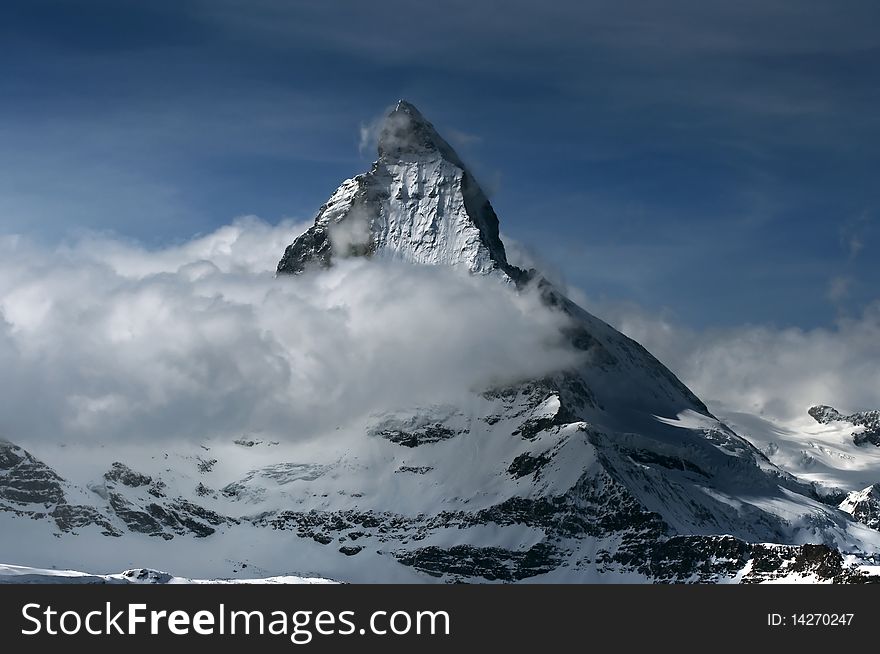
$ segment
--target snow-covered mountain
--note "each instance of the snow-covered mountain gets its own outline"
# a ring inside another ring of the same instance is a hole
[[[0,446],[0,554],[10,562],[91,570],[142,567],[165,569],[186,577],[267,577],[289,574],[346,581],[751,582],[796,580],[852,582],[870,580],[880,535],[862,508],[876,497],[849,497],[833,484],[792,476],[718,418],[675,376],[640,345],[576,305],[536,271],[519,269],[508,262],[494,210],[462,160],[412,105],[401,101],[390,113],[379,135],[379,158],[368,172],[343,182],[318,213],[314,225],[292,242],[278,265],[278,274],[292,284],[352,256],[455,268],[478,277],[502,292],[538,292],[546,309],[562,317],[572,362],[556,372],[479,389],[463,389],[457,401],[415,406],[380,406],[361,423],[342,425],[313,444],[243,438],[231,443],[205,437],[202,443],[168,450],[43,446],[28,452],[9,442]],[[73,461],[89,461],[70,475],[64,465]]]

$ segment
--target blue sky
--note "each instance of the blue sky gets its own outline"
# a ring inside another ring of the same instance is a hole
[[[53,242],[74,238],[84,230],[104,230],[154,246],[181,241],[250,213],[275,223],[283,217],[310,218],[341,180],[367,168],[373,154],[358,149],[359,129],[401,96],[415,103],[458,149],[490,193],[506,234],[529,247],[553,270],[594,298],[610,298],[669,313],[693,328],[755,324],[812,328],[858,314],[877,297],[880,198],[876,190],[880,149],[880,7],[874,1],[755,0],[733,3],[710,0],[537,2],[301,2],[208,0],[164,2],[11,0],[0,11],[0,233],[22,233]]]

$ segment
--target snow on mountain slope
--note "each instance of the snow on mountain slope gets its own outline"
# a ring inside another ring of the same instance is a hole
[[[553,372],[461,390],[458,397],[411,406],[375,406],[372,416],[350,420],[311,439],[267,441],[245,435],[231,443],[208,435],[198,444],[95,447],[33,443],[0,446],[0,556],[24,565],[92,570],[148,567],[184,571],[188,578],[264,577],[291,574],[355,581],[521,581],[758,582],[787,579],[864,582],[880,543],[880,533],[841,506],[835,491],[785,472],[711,412],[683,383],[641,346],[574,304],[535,271],[522,271],[507,262],[494,210],[458,156],[412,105],[401,101],[389,116],[379,138],[379,159],[368,173],[344,182],[317,214],[314,225],[288,246],[278,266],[279,283],[299,284],[352,256],[367,259],[363,266],[379,266],[391,261],[453,267],[497,293],[536,292],[561,326],[571,359]]]
[[[715,413],[745,438],[751,442],[776,465],[802,479],[846,491],[859,490],[880,481],[880,448],[870,444],[858,445],[854,442],[853,433],[860,433],[861,429],[848,422],[834,421],[818,422],[805,412],[802,418],[791,422],[781,423],[743,412],[731,411],[722,406],[714,406]]]
[[[148,475],[173,504],[185,493],[199,506],[230,517],[211,534],[137,531],[141,522],[105,506],[101,510],[121,534],[110,538],[93,524],[67,529],[37,516],[0,514],[0,533],[16,535],[14,543],[4,538],[4,557],[39,567],[59,566],[93,571],[139,565],[160,569],[183,569],[190,578],[261,578],[299,571],[299,576],[320,576],[349,581],[426,581],[432,579],[510,580],[536,578],[548,581],[648,581],[654,579],[687,581],[764,580],[811,569],[829,557],[834,576],[846,578],[845,560],[823,546],[806,556],[797,546],[782,550],[752,545],[729,536],[712,536],[718,530],[704,524],[705,536],[676,535],[658,515],[645,509],[610,475],[579,425],[541,431],[529,440],[511,436],[510,418],[520,425],[552,416],[555,402],[521,403],[510,397],[506,403],[491,403],[492,429],[433,440],[459,423],[445,411],[430,415],[440,419],[407,432],[411,435],[430,434],[429,441],[412,446],[390,440],[406,429],[391,429],[388,416],[378,422],[382,429],[366,440],[363,433],[349,433],[318,459],[314,448],[268,445],[207,444],[208,459],[197,453],[146,456],[147,449],[117,450],[111,454],[138,462],[139,472],[122,478],[134,485]],[[656,491],[677,493],[676,501],[702,501],[698,494],[685,498],[687,478],[703,478],[686,459],[665,458],[654,451],[634,449],[614,466],[638,465],[628,474]],[[81,457],[115,470],[110,453],[90,448],[44,446],[41,455],[62,470]],[[769,514],[784,515],[797,523],[811,507],[817,516],[827,509],[790,493],[774,499],[772,493],[762,499]],[[127,507],[151,516],[150,505],[129,494]],[[669,505],[665,518],[694,519],[690,510]],[[745,569],[752,560],[761,560],[765,578]],[[871,537],[872,531],[852,524],[849,535]],[[465,447],[454,439],[470,439]]]
[[[134,569],[112,574],[92,574],[71,570],[44,569],[4,564],[0,564],[0,584],[7,583],[22,584],[26,583],[51,584],[158,584],[166,585],[187,584],[236,584],[243,583],[266,584],[331,584],[336,582],[320,578],[308,578],[293,576],[281,576],[240,580],[230,579],[194,579],[174,576],[160,571],[145,569]]]
[[[750,414],[719,409],[726,422],[756,445],[776,465],[802,479],[814,482],[828,503],[839,502],[839,508],[860,522],[874,529],[880,527],[880,448],[880,414],[877,410],[844,415],[832,407],[821,405],[810,408],[801,419],[784,424],[778,424]]]

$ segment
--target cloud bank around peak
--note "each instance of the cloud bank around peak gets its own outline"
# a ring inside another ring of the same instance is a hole
[[[287,440],[313,437],[376,411],[455,400],[466,390],[544,374],[571,363],[573,354],[559,334],[566,318],[545,308],[534,294],[517,294],[491,280],[471,277],[448,269],[350,259],[321,274],[274,278],[275,264],[286,246],[305,225],[272,225],[248,217],[202,237],[156,251],[103,236],[94,236],[54,249],[18,237],[0,237],[0,389],[0,436],[16,441],[93,442],[223,438],[255,433]]]
[[[566,318],[545,308],[532,293],[515,294],[491,281],[444,268],[348,259],[326,273],[275,279],[275,266],[286,245],[307,226],[290,220],[274,226],[251,216],[179,244],[154,250],[107,236],[91,235],[57,248],[19,237],[0,237],[0,436],[15,441],[94,442],[226,438],[249,434],[288,440],[310,438],[380,410],[457,401],[466,390],[541,375],[570,365],[576,356],[559,336]],[[809,405],[826,402],[846,412],[880,407],[880,303],[872,304],[861,316],[839,319],[833,328],[808,330],[757,326],[700,331],[632,304],[596,302],[570,289],[572,299],[644,345],[711,406],[755,413],[777,421],[802,421]],[[534,264],[533,254],[511,242],[511,261]]]

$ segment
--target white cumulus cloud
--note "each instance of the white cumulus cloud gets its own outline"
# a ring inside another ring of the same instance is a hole
[[[273,225],[248,217],[202,237],[164,249],[152,250],[98,235],[55,249],[17,237],[0,238],[0,434],[14,440],[49,439],[58,442],[127,440],[198,439],[258,433],[280,439],[309,438],[376,411],[452,400],[466,390],[540,375],[570,364],[573,355],[559,334],[566,318],[545,308],[533,293],[516,293],[494,281],[465,275],[450,269],[350,259],[325,272],[275,279],[274,268],[286,245],[306,226],[289,223]]]

